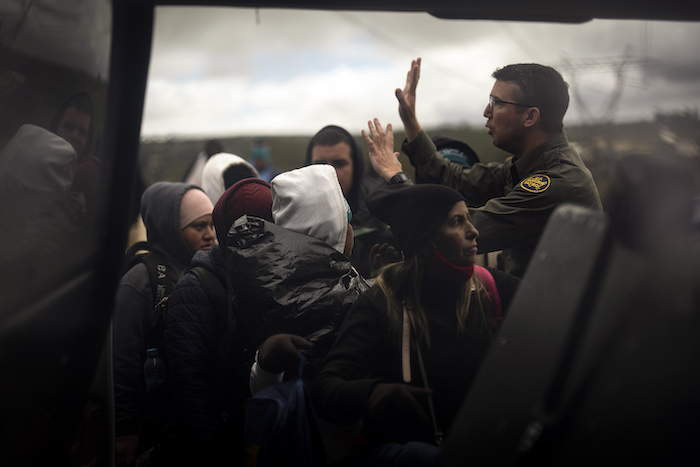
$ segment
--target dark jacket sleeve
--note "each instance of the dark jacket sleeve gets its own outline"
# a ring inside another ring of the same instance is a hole
[[[483,253],[532,244],[536,243],[554,208],[565,201],[573,201],[572,196],[573,191],[569,182],[556,171],[547,172],[551,179],[551,186],[543,193],[528,192],[518,184],[506,193],[504,188],[510,183],[503,164],[491,163],[485,164],[477,163],[470,167],[451,162],[440,155],[426,132],[422,132],[410,143],[404,142],[402,149],[409,157],[411,161],[426,182],[446,185],[459,191],[465,198],[470,208],[470,220],[479,231],[479,253]]]
[[[145,357],[144,326],[148,315],[154,306],[147,268],[143,263],[134,266],[122,278],[117,290],[113,320],[113,351],[116,436],[136,435],[142,414],[144,389],[143,364]]]
[[[555,208],[563,202],[569,200],[570,188],[568,182],[556,174],[550,174],[551,186],[543,193],[532,193],[527,191],[520,185],[515,186],[507,195],[491,199],[481,207],[470,208],[470,217],[471,221],[480,233],[478,244],[480,253],[516,247],[525,244],[535,243],[540,237],[549,217]]]
[[[494,163],[483,164],[477,163],[470,167],[457,163],[452,162],[440,155],[428,134],[423,131],[411,142],[404,141],[402,145],[402,151],[407,154],[416,171],[426,183],[442,184],[458,191],[464,196],[470,206],[480,206],[486,203],[491,198],[503,196],[505,183],[502,168],[502,164]]]
[[[195,274],[190,272],[185,274],[177,284],[169,300],[168,316],[167,320],[169,385],[173,404],[173,417],[179,432],[190,446],[202,449],[202,454],[212,454],[220,445],[222,404],[217,390],[216,369],[218,338],[222,322]]]
[[[377,357],[379,348],[386,333],[385,311],[377,309],[369,298],[374,289],[363,294],[349,311],[338,334],[337,340],[325,360],[311,387],[312,400],[318,416],[331,422],[348,425],[357,422],[363,417],[367,401],[373,388],[382,379],[372,378],[370,374],[373,360]]]

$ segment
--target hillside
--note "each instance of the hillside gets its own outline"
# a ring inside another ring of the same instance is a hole
[[[653,122],[646,122],[567,127],[566,131],[570,141],[578,148],[582,157],[593,174],[604,201],[609,190],[614,172],[614,163],[616,158],[635,153],[658,154],[678,161],[694,174],[700,186],[700,119],[696,111],[667,115],[658,115]],[[181,181],[198,152],[203,148],[205,139],[172,139],[165,141],[143,141],[140,148],[140,163],[144,179],[148,185],[159,180]],[[274,163],[281,172],[299,167],[304,163],[307,144],[312,135],[264,137]],[[441,127],[426,130],[432,135],[442,134],[468,142],[480,156],[482,162],[500,162],[509,155],[492,145],[491,138],[482,127]],[[252,142],[259,138],[254,135],[243,137],[218,137],[226,151],[248,159]],[[405,169],[412,174],[412,168],[405,155],[400,157]],[[356,139],[361,149],[366,152],[366,145],[359,134]],[[398,151],[404,135],[398,132],[395,146]]]

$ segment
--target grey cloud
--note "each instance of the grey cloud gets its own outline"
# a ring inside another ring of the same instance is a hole
[[[698,83],[700,80],[700,62],[696,61],[692,62],[680,61],[661,61],[654,65],[653,74],[657,75],[661,78],[671,83],[687,84],[691,84],[697,87]]]
[[[456,20],[440,20],[421,13],[393,13],[260,10],[258,25],[255,9],[158,7],[151,78],[169,82],[175,89],[180,81],[203,87],[195,79],[205,79],[211,89],[214,81],[234,80],[245,95],[258,95],[261,84],[272,86],[278,92],[279,109],[287,105],[280,100],[294,101],[299,93],[308,94],[299,83],[317,82],[314,77],[341,67],[360,77],[362,69],[390,73],[386,92],[390,98],[394,86],[401,86],[410,60],[420,55],[424,58],[424,77],[421,81],[421,115],[448,120],[468,119],[482,125],[483,101],[491,85],[490,73],[497,67],[510,63],[536,61],[561,69],[562,58],[616,61],[629,46],[637,57],[644,51],[662,65],[644,81],[637,67],[630,67],[617,115],[629,118],[652,115],[654,109],[700,102],[699,71],[697,45],[700,41],[700,23],[677,23],[599,20],[579,25]],[[577,84],[595,109],[603,108],[614,84],[613,69],[603,67],[597,75],[577,71]],[[364,121],[368,116],[354,104],[343,111],[351,121]],[[372,83],[356,77],[354,83],[366,96]],[[327,113],[334,103],[325,101],[312,104]],[[285,112],[270,106],[271,114]],[[571,117],[575,116],[576,104],[572,102]],[[395,102],[389,104],[394,117]]]

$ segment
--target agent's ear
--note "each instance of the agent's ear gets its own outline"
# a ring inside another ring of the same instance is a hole
[[[347,231],[345,245],[343,253],[349,258],[351,256],[354,245],[354,232],[352,226],[348,223],[347,227]]]
[[[524,118],[523,125],[528,128],[533,127],[539,123],[541,115],[539,108],[535,107],[531,107],[526,109],[524,113]]]

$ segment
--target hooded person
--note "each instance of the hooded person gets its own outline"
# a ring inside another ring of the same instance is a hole
[[[272,211],[274,223],[248,216],[235,222],[229,233],[227,241],[227,268],[233,293],[236,297],[239,321],[248,336],[248,359],[252,360],[254,353],[267,338],[277,333],[291,333],[307,339],[315,347],[308,351],[305,378],[311,378],[335,339],[336,333],[347,311],[360,294],[369,287],[366,282],[352,266],[347,256],[352,248],[352,229],[349,224],[350,214],[333,168],[326,165],[315,165],[280,174],[271,182],[273,201]]]
[[[353,234],[351,224],[351,211],[338,184],[337,175],[327,167],[311,167],[290,171],[272,182],[273,202],[273,219],[277,225],[292,231],[310,236],[325,243],[344,255],[349,256],[352,250]]]
[[[79,92],[71,97],[58,109],[49,125],[48,129],[71,144],[75,150],[77,157],[77,164],[75,168],[71,190],[84,193],[88,204],[88,211],[91,215],[96,209],[97,196],[99,192],[100,161],[95,154],[94,141],[95,129],[93,104],[88,92]]]
[[[244,215],[253,216],[272,222],[272,196],[269,183],[257,178],[244,178],[226,190],[216,204],[212,214],[219,243],[209,251],[197,251],[193,257],[190,268],[178,282],[170,297],[167,324],[168,339],[168,369],[170,392],[172,397],[173,421],[182,455],[187,463],[213,465],[236,465],[242,458],[240,438],[242,431],[242,410],[244,401],[248,396],[248,368],[243,361],[244,336],[237,325],[232,303],[228,296],[225,250],[227,232],[236,219]]]
[[[92,147],[94,135],[93,108],[92,100],[87,92],[79,92],[68,99],[57,111],[50,122],[48,130],[63,138],[73,146],[79,161],[92,153]]]
[[[121,279],[117,290],[113,315],[114,335],[113,352],[114,356],[115,404],[117,447],[117,459],[128,465],[139,451],[148,449],[153,442],[143,423],[148,408],[144,405],[145,384],[143,366],[146,359],[146,350],[149,328],[147,319],[161,295],[167,295],[182,272],[189,265],[193,255],[199,250],[209,250],[214,246],[215,238],[212,220],[212,204],[204,192],[194,184],[159,182],[147,188],[142,197],[141,213],[147,232],[149,253],[139,258],[138,262],[127,270]],[[165,275],[162,286],[154,286],[151,278],[155,275],[150,258],[156,258],[157,272]]]
[[[214,206],[226,189],[230,187],[240,180],[251,177],[260,178],[257,170],[249,163],[237,155],[226,153],[218,153],[210,158],[204,166],[202,174],[202,188],[209,197]]]
[[[444,158],[454,163],[469,167],[481,161],[474,150],[465,142],[443,135],[436,135],[431,138],[435,146],[438,153]],[[426,182],[420,174],[416,174],[415,179],[416,183],[420,184]]]
[[[474,150],[465,142],[443,135],[436,135],[431,138],[436,147],[437,151],[446,159],[452,162],[458,163],[465,166],[471,166],[476,163],[480,162],[480,159]]]
[[[368,206],[372,213],[390,225],[405,259],[384,267],[377,278],[374,287],[360,297],[348,314],[335,342],[311,388],[312,400],[318,416],[335,423],[350,425],[363,419],[363,435],[370,443],[356,455],[353,465],[400,465],[400,459],[410,458],[414,465],[435,465],[442,429],[447,433],[472,380],[515,293],[519,280],[511,275],[475,266],[478,232],[469,221],[469,212],[463,197],[456,191],[442,185],[391,185],[368,196]]]
[[[371,191],[375,188],[384,185],[383,181],[372,171],[365,175],[365,168],[364,157],[351,134],[341,127],[329,124],[314,135],[308,145],[304,165],[308,166],[314,164],[329,164],[336,170],[341,188],[353,214],[352,224],[355,235],[355,245],[351,258],[352,263],[364,277],[370,277],[370,271],[369,256],[371,248],[377,243],[392,243],[392,238],[385,224],[369,213],[365,201],[366,193]]]
[[[68,264],[79,261],[81,251],[85,252],[82,234],[85,216],[85,200],[82,194],[70,191],[77,159],[75,151],[69,143],[55,134],[37,126],[27,124],[22,126],[0,154],[0,212],[8,227],[0,230],[0,260],[3,265],[0,281],[8,292],[0,294],[6,302],[15,296],[17,290],[37,290],[45,280],[54,280],[59,271],[51,265],[59,265],[63,271]]]

